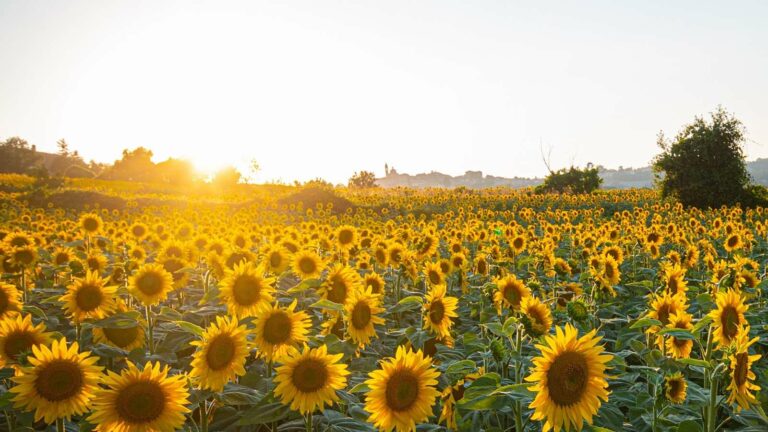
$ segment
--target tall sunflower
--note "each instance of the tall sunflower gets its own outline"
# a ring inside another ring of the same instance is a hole
[[[69,418],[73,415],[81,415],[88,410],[101,377],[101,367],[97,366],[98,357],[90,356],[90,352],[79,352],[78,343],[74,342],[68,348],[66,338],[53,342],[50,348],[43,345],[32,346],[33,355],[28,358],[30,366],[20,368],[20,373],[11,380],[17,384],[9,390],[16,395],[13,399],[14,407],[34,412],[35,421],[43,420],[49,424],[58,419]]]
[[[309,316],[303,311],[295,311],[298,302],[294,300],[286,309],[275,305],[263,309],[256,318],[254,333],[255,337],[254,342],[258,349],[258,355],[270,361],[279,360],[284,356],[298,351],[297,347],[308,340],[307,332],[311,324]]]
[[[257,315],[258,311],[269,306],[274,300],[273,295],[275,291],[273,286],[275,278],[263,278],[264,268],[257,268],[250,262],[245,261],[234,265],[233,269],[225,270],[225,277],[220,283],[220,291],[219,296],[222,302],[226,304],[229,313],[239,318]]]
[[[607,401],[609,392],[605,373],[606,365],[614,356],[605,353],[603,345],[597,345],[601,338],[596,336],[596,329],[579,338],[577,331],[570,323],[563,327],[556,327],[556,334],[545,336],[545,344],[535,346],[541,350],[541,356],[533,358],[534,368],[532,373],[524,379],[533,383],[529,389],[537,394],[529,407],[535,410],[531,420],[544,420],[543,431],[566,429],[581,429],[584,419],[591,425],[593,417],[597,412],[602,401]]]
[[[96,319],[100,319],[104,318],[115,311],[117,305],[115,297],[116,293],[116,287],[112,286],[105,286],[108,280],[102,278],[95,272],[88,271],[85,277],[76,279],[75,282],[67,287],[67,292],[59,299],[64,303],[63,307],[67,314],[71,316],[74,321],[78,323],[90,318]]]
[[[244,375],[246,371],[244,367],[249,351],[247,338],[247,330],[244,325],[240,325],[236,317],[232,318],[217,316],[216,323],[211,323],[202,336],[202,341],[192,341],[191,345],[199,347],[195,353],[191,365],[192,369],[189,375],[201,388],[219,392],[223,390],[225,384],[238,376]]]
[[[171,432],[180,428],[185,422],[185,414],[189,413],[188,404],[189,393],[186,384],[187,378],[183,375],[168,376],[169,366],[161,367],[160,363],[147,362],[142,371],[129,361],[126,368],[119,374],[110,371],[103,379],[103,383],[106,387],[96,391],[93,404],[93,410],[87,421],[97,425],[95,431],[106,432],[128,432],[143,431]]]
[[[146,306],[154,305],[166,300],[168,293],[173,289],[173,276],[160,264],[151,263],[142,265],[129,280],[128,291]]]
[[[457,311],[458,301],[456,297],[446,296],[446,285],[437,285],[432,287],[425,297],[425,302],[423,307],[424,319],[423,328],[440,337],[449,337],[451,328],[453,324],[452,318],[458,317]]]
[[[327,405],[331,405],[339,399],[336,392],[346,387],[348,371],[346,364],[340,362],[344,354],[328,354],[325,344],[312,350],[305,344],[302,353],[296,352],[284,358],[282,365],[276,368],[275,387],[274,394],[284,404],[304,415],[309,414]]]
[[[17,315],[22,310],[21,297],[21,293],[15,286],[6,283],[0,282],[0,320]]]
[[[749,355],[749,347],[757,341],[758,336],[750,340],[749,337],[750,326],[745,326],[739,332],[734,340],[734,351],[729,357],[731,376],[731,381],[726,389],[730,391],[727,401],[732,404],[736,402],[736,413],[742,409],[749,409],[751,405],[759,403],[752,392],[760,390],[760,387],[754,383],[756,376],[751,367],[754,362],[761,358],[760,354]]]
[[[726,292],[718,292],[716,300],[717,309],[712,310],[709,314],[713,321],[715,329],[714,336],[721,348],[729,346],[735,339],[741,327],[747,323],[744,314],[748,309],[748,305],[745,305],[742,298],[739,293],[734,290],[729,290]]]
[[[503,307],[518,310],[519,309],[523,298],[530,296],[532,291],[520,280],[514,275],[510,275],[505,277],[500,278],[495,281],[497,289],[494,293],[493,298],[498,312],[500,315]]]
[[[19,356],[23,353],[31,352],[32,348],[37,345],[45,345],[50,342],[52,334],[47,332],[45,326],[42,322],[36,325],[33,324],[31,315],[17,315],[13,317],[6,317],[0,321],[0,368],[6,367],[19,361]]]
[[[365,408],[370,414],[368,421],[372,422],[377,429],[389,431],[395,428],[398,432],[415,430],[416,423],[422,422],[428,419],[432,413],[432,408],[439,393],[436,387],[438,378],[440,374],[431,364],[431,357],[425,356],[420,350],[415,352],[400,345],[397,350],[395,357],[387,359],[381,363],[381,368],[369,373],[369,379],[365,382],[371,390],[366,394]]]
[[[385,311],[380,305],[381,301],[380,295],[374,295],[370,287],[364,290],[354,290],[345,306],[344,318],[347,324],[347,330],[351,339],[360,346],[364,346],[369,343],[370,339],[377,337],[375,327],[376,324],[384,324],[384,319],[377,315]]]

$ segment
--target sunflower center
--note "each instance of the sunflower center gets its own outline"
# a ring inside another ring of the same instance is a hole
[[[723,330],[723,333],[729,340],[734,338],[738,334],[739,315],[737,311],[734,307],[730,306],[726,306],[723,310],[721,318],[721,322]]]
[[[513,305],[517,305],[520,303],[521,297],[519,292],[517,288],[513,285],[507,285],[504,289],[504,297],[509,303]]]
[[[258,302],[260,298],[261,288],[262,288],[259,280],[251,275],[242,275],[237,277],[234,282],[232,290],[234,299],[238,304],[245,305],[251,305]]]
[[[451,387],[451,393],[454,399],[454,401],[458,401],[462,399],[465,392],[465,387],[462,382],[462,384]]]
[[[267,318],[264,328],[264,339],[269,343],[275,345],[284,343],[288,341],[290,337],[292,329],[292,323],[290,318],[283,312],[277,312]]]
[[[587,362],[584,356],[580,353],[569,351],[561,354],[555,359],[547,372],[547,385],[550,397],[558,406],[569,406],[580,401],[583,394],[586,389],[589,376]]]
[[[299,260],[299,267],[302,272],[306,274],[311,274],[316,272],[317,268],[316,264],[314,260],[308,257],[305,257]]]
[[[430,270],[428,274],[428,277],[431,284],[436,285],[440,284],[441,280],[440,274],[436,271],[432,270]]]
[[[328,293],[328,300],[332,301],[336,303],[343,304],[346,302],[347,294],[347,286],[343,278],[337,276],[333,278],[331,289]]]
[[[417,400],[419,395],[419,380],[410,370],[402,370],[393,374],[389,379],[386,386],[386,396],[387,406],[392,410],[396,412],[405,411],[412,407]]]
[[[128,385],[120,391],[115,402],[116,409],[122,421],[133,424],[139,424],[151,422],[161,416],[165,408],[166,401],[166,397],[162,389],[158,383],[149,381],[139,381]]]
[[[77,292],[75,298],[78,308],[84,311],[91,311],[97,308],[101,305],[103,298],[101,287],[93,284],[85,284],[80,287]]]
[[[678,291],[678,281],[676,277],[671,277],[668,282],[669,290],[673,293],[677,293]]]
[[[51,402],[57,402],[66,400],[77,395],[82,388],[84,379],[82,371],[76,363],[68,360],[55,360],[41,367],[38,372],[34,384],[36,392],[43,398]]]
[[[7,309],[9,305],[9,300],[5,291],[1,290],[0,291],[0,315],[6,312]]]
[[[343,245],[346,245],[351,243],[353,239],[353,234],[351,230],[342,230],[339,234],[339,243]]]
[[[728,240],[728,246],[732,248],[736,246],[737,245],[739,240],[738,236],[731,236]]]
[[[278,268],[282,265],[283,259],[282,255],[278,252],[273,252],[270,254],[269,261],[272,268]]]
[[[18,355],[31,349],[33,345],[37,342],[31,333],[24,331],[17,331],[8,334],[6,338],[4,349],[5,351],[5,356],[13,360],[17,360]]]
[[[99,224],[99,223],[96,219],[90,218],[85,218],[83,222],[83,227],[86,231],[91,232],[98,230]]]
[[[747,352],[742,352],[737,354],[736,355],[736,365],[734,369],[734,376],[733,378],[739,387],[746,383],[747,381],[749,369],[748,364],[749,356]]]
[[[677,378],[676,379],[672,379],[667,382],[669,395],[670,399],[677,399],[680,397],[683,390],[683,381]]]
[[[154,272],[148,272],[143,274],[137,279],[136,284],[138,289],[144,294],[148,296],[152,296],[157,294],[162,291],[163,283],[161,276]]]
[[[433,324],[437,324],[441,323],[445,315],[445,307],[442,300],[436,300],[430,305],[429,314],[429,318]]]
[[[363,329],[369,324],[371,317],[371,310],[369,306],[364,302],[358,302],[354,307],[352,311],[352,315],[351,320],[353,327],[357,329]]]
[[[513,240],[513,245],[514,249],[519,250],[523,247],[523,239],[519,237],[518,237]]]
[[[234,357],[236,349],[235,343],[229,335],[221,334],[212,339],[209,344],[206,356],[206,360],[210,369],[217,371],[226,368],[231,362]]]
[[[670,309],[669,305],[665,304],[660,306],[657,312],[658,320],[665,326],[669,323]]]
[[[126,347],[135,341],[139,334],[139,326],[134,327],[124,328],[104,328],[102,329],[107,339],[115,345],[121,348]]]
[[[328,376],[328,372],[325,364],[318,360],[310,358],[299,362],[294,369],[292,376],[293,385],[300,391],[306,393],[313,393],[323,388],[326,383]]]

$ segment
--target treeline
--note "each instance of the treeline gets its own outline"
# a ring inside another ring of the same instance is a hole
[[[194,167],[191,163],[183,159],[169,158],[162,162],[154,163],[152,151],[142,146],[132,150],[124,149],[120,159],[111,164],[100,163],[93,161],[86,163],[76,150],[72,152],[64,139],[57,141],[58,153],[39,152],[35,145],[31,145],[24,139],[17,137],[11,137],[0,143],[0,173],[16,173],[44,177],[94,178],[100,179],[185,185],[202,182],[206,180]],[[232,167],[228,167],[217,173],[212,180],[213,183],[228,185],[237,184],[242,178],[241,172]]]

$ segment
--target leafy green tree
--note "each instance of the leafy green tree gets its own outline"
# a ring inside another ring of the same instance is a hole
[[[30,145],[26,140],[18,137],[10,137],[0,144],[0,173],[29,173],[38,168],[41,159],[34,145]]]
[[[100,177],[111,180],[138,181],[152,182],[157,180],[156,166],[152,160],[153,155],[152,151],[143,147],[139,147],[133,150],[123,150],[122,158],[118,160],[110,167],[103,172]]]
[[[555,171],[551,171],[542,184],[536,187],[536,193],[566,193],[581,194],[590,193],[596,190],[600,187],[602,180],[598,174],[598,168],[592,166],[592,164],[588,164],[585,168],[581,169],[573,166],[566,170],[565,168]]]
[[[219,187],[227,188],[232,187],[240,182],[242,175],[237,169],[231,166],[229,166],[222,169],[215,174],[212,180],[212,184]]]
[[[739,203],[752,206],[759,201],[760,190],[749,184],[751,180],[747,171],[743,146],[745,130],[741,122],[720,106],[708,119],[696,116],[692,123],[684,126],[674,139],[668,140],[660,132],[657,142],[662,151],[653,161],[655,179],[662,196],[675,198],[684,205],[700,208],[712,208]]]
[[[355,172],[353,176],[349,180],[347,185],[351,188],[372,188],[377,186],[376,181],[376,177],[374,173],[369,171],[362,171],[358,172]]]

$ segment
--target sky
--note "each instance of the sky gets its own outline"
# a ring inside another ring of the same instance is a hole
[[[768,156],[768,1],[564,1],[560,2],[383,0],[171,1],[0,0],[0,139],[19,135],[42,150],[53,151],[61,137],[88,159],[112,163],[126,148],[151,147],[158,162],[169,157],[186,158],[206,173],[231,163],[245,171],[253,158],[262,166],[256,181],[324,179],[341,184],[355,171],[369,170],[382,177],[385,163],[403,173],[438,171],[456,176],[471,169],[502,177],[546,175],[540,151],[549,152],[552,169],[590,162],[612,168],[646,166],[657,152],[656,137],[661,129],[670,137],[697,115],[705,115],[722,105],[746,125],[748,159]]]

